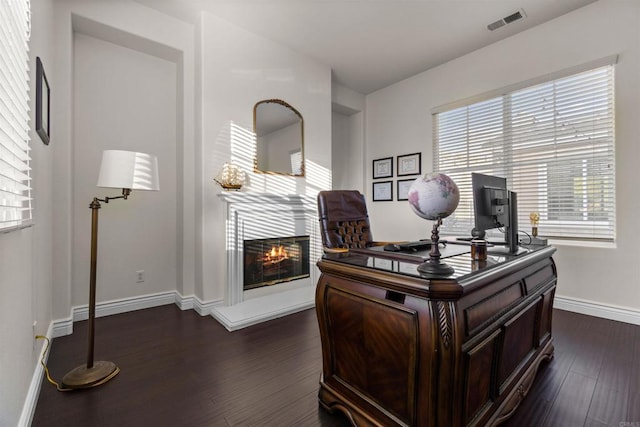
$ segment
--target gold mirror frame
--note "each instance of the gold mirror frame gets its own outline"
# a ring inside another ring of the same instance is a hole
[[[277,99],[268,99],[257,102],[254,106],[253,111],[253,128],[256,139],[256,154],[254,158],[254,172],[298,177],[305,177],[304,144],[304,121],[302,115],[292,106],[283,100]],[[288,161],[290,166],[295,155],[299,152],[300,162],[298,173],[291,167],[286,171],[281,168],[270,167],[268,163],[259,159],[262,147],[261,142],[261,137],[297,124],[299,123],[300,129],[300,133],[299,146],[295,139],[286,143],[283,140],[281,151],[288,153],[286,159],[279,158],[280,162]],[[270,116],[273,120],[277,120],[281,121],[282,125],[269,125],[267,133],[263,129],[267,128],[267,124],[259,121],[259,115],[258,108],[268,106],[273,103],[282,113],[271,109]],[[282,106],[285,110],[278,108]]]

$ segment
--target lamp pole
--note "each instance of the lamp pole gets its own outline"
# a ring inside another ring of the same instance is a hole
[[[68,389],[77,389],[88,388],[100,385],[108,381],[119,373],[120,369],[112,362],[108,361],[102,361],[94,362],[95,320],[96,290],[97,262],[98,222],[98,214],[101,207],[100,201],[107,203],[111,200],[121,198],[126,199],[130,193],[131,189],[123,189],[123,195],[115,197],[105,197],[105,199],[99,199],[95,196],[89,207],[92,211],[91,224],[90,275],[90,285],[88,315],[88,341],[87,360],[86,365],[79,366],[70,371],[63,377],[62,386]]]
[[[95,311],[96,289],[97,263],[97,249],[98,227],[98,213],[101,206],[99,199],[95,197],[89,206],[92,211],[91,228],[90,271],[90,284],[88,330],[88,341],[87,364],[87,369],[93,368],[94,362],[94,349],[95,327]]]

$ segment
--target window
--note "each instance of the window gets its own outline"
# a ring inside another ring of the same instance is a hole
[[[28,44],[30,28],[30,9],[28,0],[14,0],[0,2],[0,231],[6,231],[18,227],[29,225],[32,217],[31,208],[29,126],[29,69]]]
[[[615,236],[614,91],[614,65],[617,58],[611,57],[573,69],[491,93],[468,101],[442,107],[434,111],[434,170],[447,174],[458,184],[461,194],[461,202],[455,213],[444,222],[443,231],[467,235],[473,226],[473,205],[471,191],[471,171],[506,177],[509,188],[518,193],[519,230],[530,230],[529,213],[536,212],[540,214],[539,233],[545,237],[613,241]]]
[[[290,153],[291,173],[295,175],[301,175],[303,171],[302,170],[302,151],[299,149],[295,150],[290,151]]]

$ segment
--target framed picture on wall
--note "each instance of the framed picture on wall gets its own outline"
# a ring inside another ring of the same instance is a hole
[[[46,77],[41,59],[37,56],[36,61],[36,131],[39,135],[44,143],[48,145],[50,140],[50,89],[48,81]]]
[[[393,181],[385,181],[381,182],[373,182],[373,201],[393,201],[393,186],[392,188]]]
[[[421,153],[415,153],[411,154],[403,155],[397,157],[397,175],[399,176],[416,175],[421,173]]]
[[[387,157],[389,158],[384,158],[373,160],[373,179],[384,178],[388,178],[393,176],[393,157]]]
[[[398,180],[397,183],[397,200],[400,201],[404,200],[408,200],[408,193],[411,186],[415,179],[406,179],[402,180]]]

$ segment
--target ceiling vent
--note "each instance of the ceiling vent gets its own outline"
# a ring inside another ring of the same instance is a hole
[[[499,28],[516,21],[526,17],[526,15],[523,9],[520,10],[512,14],[490,24],[486,27],[491,31],[493,31]]]

